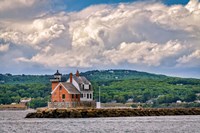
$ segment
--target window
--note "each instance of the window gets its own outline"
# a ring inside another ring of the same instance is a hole
[[[62,86],[61,85],[59,89],[62,90]]]
[[[84,84],[82,84],[82,89],[84,89]]]
[[[83,94],[81,94],[81,98],[83,98]]]
[[[77,100],[79,96],[78,95],[77,93],[76,96]]]
[[[90,99],[92,99],[92,94],[90,94]]]
[[[84,84],[81,84],[81,88],[83,91],[84,87]]]
[[[74,94],[72,94],[72,100],[74,98]]]
[[[87,94],[87,99],[89,99],[89,94]]]
[[[89,89],[91,90],[91,85],[89,85]]]
[[[62,99],[65,99],[65,94],[62,94]]]
[[[85,84],[84,87],[84,89],[89,89],[89,85],[87,84]]]

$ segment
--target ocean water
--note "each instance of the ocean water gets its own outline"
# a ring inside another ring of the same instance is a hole
[[[48,119],[45,118],[41,119],[28,119],[24,118],[29,111],[0,111],[0,133],[94,133],[92,132],[99,133],[155,133],[200,133],[200,116],[167,116],[145,117],[132,117],[98,118],[72,118],[56,119],[58,118]]]

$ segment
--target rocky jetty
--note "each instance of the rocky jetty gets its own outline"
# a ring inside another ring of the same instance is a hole
[[[35,112],[27,114],[26,118],[85,118],[104,117],[124,117],[143,116],[159,116],[186,115],[200,115],[200,108],[173,108],[153,109],[154,108],[148,109],[150,108],[142,109],[129,109],[125,108],[127,109],[40,109]]]
[[[8,105],[0,105],[0,110],[26,110],[27,108],[27,106],[20,104],[10,104]]]

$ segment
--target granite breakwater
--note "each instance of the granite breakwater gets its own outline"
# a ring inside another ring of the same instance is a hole
[[[110,109],[79,109],[73,108],[75,109],[39,109],[35,112],[30,113],[26,115],[26,118],[86,118],[105,117],[125,117],[144,116],[163,116],[182,115],[200,115],[200,108],[162,108],[156,109],[152,108],[138,109],[131,109],[127,108],[123,109],[116,108]]]

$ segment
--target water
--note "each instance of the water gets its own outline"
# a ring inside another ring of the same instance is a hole
[[[123,132],[132,133],[200,133],[200,116],[168,116],[146,117],[129,117],[107,118],[82,118],[68,119],[70,118],[60,119],[55,118],[53,119],[24,119],[25,115],[29,112],[25,111],[0,111],[0,133],[69,133],[88,133],[95,132],[102,133],[106,132],[111,133],[119,133]]]

